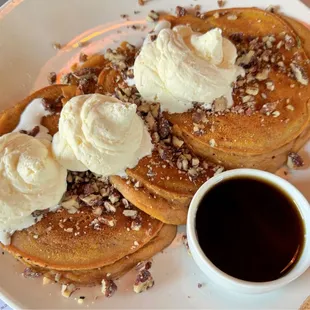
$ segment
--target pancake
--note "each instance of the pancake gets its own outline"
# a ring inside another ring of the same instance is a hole
[[[20,256],[36,265],[53,269],[62,270],[80,270],[97,268],[112,264],[123,257],[132,253],[138,250],[152,239],[157,234],[163,225],[160,221],[153,219],[141,211],[136,214],[141,222],[141,228],[137,231],[131,229],[132,218],[122,215],[125,209],[123,205],[116,206],[116,212],[112,214],[108,213],[97,216],[93,213],[91,207],[83,207],[74,214],[69,214],[67,210],[61,209],[56,212],[49,212],[41,221],[25,230],[15,232],[10,245],[3,248],[15,256]],[[111,226],[103,223],[102,218],[115,222],[115,226]],[[93,224],[95,219],[99,220],[100,229]]]
[[[255,108],[247,109],[242,101],[246,94],[241,92],[244,87],[236,87],[233,95],[235,111],[216,115],[206,113],[208,123],[203,134],[196,135],[194,131],[193,111],[181,114],[165,114],[166,118],[175,126],[181,137],[194,152],[204,158],[223,165],[227,169],[244,167],[261,169],[274,172],[286,161],[288,153],[301,147],[308,138],[310,115],[309,111],[310,99],[310,88],[296,80],[290,70],[292,59],[309,77],[310,73],[309,60],[302,43],[309,31],[296,21],[285,20],[280,16],[254,8],[236,8],[207,12],[204,19],[188,15],[181,17],[165,16],[174,26],[182,24],[189,24],[196,31],[205,32],[215,27],[220,27],[223,31],[223,35],[231,39],[236,45],[240,59],[244,54],[249,52],[250,42],[258,38],[258,42],[267,41],[269,36],[275,37],[275,42],[270,49],[271,54],[265,64],[263,60],[258,64],[263,67],[270,64],[270,71],[267,79],[258,81],[255,76],[263,70],[255,63],[255,59],[245,67],[248,73],[252,69],[254,79],[248,85],[258,84],[259,91],[258,95],[254,96]],[[273,82],[275,87],[273,91],[267,89],[266,82]],[[269,49],[260,44],[260,53]],[[276,47],[281,40],[283,44],[279,49]],[[272,55],[276,58],[275,63],[271,63]],[[266,106],[273,110],[265,111]],[[271,107],[265,104],[271,104],[277,107]],[[254,44],[253,50],[258,53]],[[263,92],[267,98],[261,97]],[[290,42],[292,46],[285,47]],[[231,15],[235,18],[227,18]],[[309,51],[309,45],[305,45]]]
[[[108,278],[114,280],[120,277],[130,270],[140,262],[150,259],[156,254],[169,245],[173,240],[176,234],[176,226],[170,225],[163,225],[158,234],[145,245],[135,252],[122,258],[114,263],[113,264],[98,268],[85,270],[62,270],[50,269],[37,266],[24,259],[19,257],[18,259],[35,271],[52,280],[52,281],[56,281],[62,284],[74,284],[78,286],[88,286],[100,284],[103,278]]]

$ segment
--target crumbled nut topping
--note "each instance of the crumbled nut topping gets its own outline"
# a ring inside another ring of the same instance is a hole
[[[238,16],[234,14],[229,14],[227,17],[228,20],[237,20]]]
[[[226,3],[226,1],[224,0],[217,0],[217,3],[220,8],[224,7]]]
[[[294,63],[291,63],[290,66],[297,81],[303,85],[308,85],[309,81],[308,77],[305,70],[300,66]]]
[[[276,117],[280,116],[280,112],[279,111],[275,111],[271,113],[272,116],[276,118]]]
[[[272,103],[267,103],[263,105],[260,111],[262,114],[269,115],[276,109],[278,102],[270,102]]]
[[[81,52],[79,56],[79,60],[80,62],[84,62],[88,59],[88,55],[84,54],[86,53]]]
[[[134,219],[137,215],[139,213],[135,210],[124,210],[123,212],[124,216],[133,218]]]
[[[47,78],[49,85],[53,85],[56,81],[57,76],[55,72],[50,72],[47,77]]]
[[[287,163],[288,168],[293,169],[295,169],[303,166],[304,164],[304,162],[302,158],[299,154],[294,152],[291,152],[288,154]]]
[[[222,97],[215,99],[213,104],[214,106],[214,112],[219,112],[223,111],[227,109],[227,99],[225,97]]]
[[[43,282],[42,283],[43,285],[47,285],[52,283],[52,280],[46,277],[43,277]]]
[[[18,131],[23,134],[26,134],[30,136],[34,137],[40,132],[40,128],[39,126],[35,126],[32,130],[29,131],[23,130]]]
[[[23,276],[26,278],[37,278],[42,276],[42,273],[38,272],[34,270],[29,267],[28,267],[24,269]]]
[[[213,139],[212,138],[209,142],[209,144],[212,148],[213,147],[217,146],[216,141]]]
[[[153,22],[157,22],[159,19],[159,14],[153,10],[151,10],[148,15],[146,19],[148,20],[146,21]]]
[[[62,296],[66,298],[68,298],[78,289],[72,284],[68,284],[70,285],[63,284],[61,290]]]
[[[59,43],[53,43],[53,48],[56,50],[60,50],[62,47],[63,46]]]
[[[44,107],[44,109],[53,113],[55,113],[57,108],[59,105],[59,101],[46,98],[42,98],[42,104]]]
[[[102,279],[101,291],[104,296],[108,298],[112,297],[113,295],[117,290],[117,285],[110,279],[104,279],[106,278]]]
[[[149,270],[145,269],[142,269],[139,273],[134,284],[133,289],[135,293],[141,293],[153,287],[154,285],[154,281],[152,276]]]
[[[191,255],[191,254],[188,243],[187,235],[185,234],[183,234],[182,237],[182,242],[186,249],[189,255]]]
[[[184,7],[178,6],[176,8],[176,15],[177,17],[181,17],[187,15],[187,11]]]
[[[266,9],[266,11],[276,14],[279,12],[280,8],[280,6],[276,5],[269,5]]]
[[[286,108],[287,110],[294,111],[295,109],[293,105],[287,105]]]
[[[147,270],[151,269],[152,265],[152,261],[142,261],[137,264],[135,269],[138,271]]]

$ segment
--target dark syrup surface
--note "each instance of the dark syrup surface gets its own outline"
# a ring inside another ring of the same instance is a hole
[[[302,251],[304,242],[304,228],[301,216],[294,202],[282,191],[273,185],[258,179],[240,177],[226,180],[214,186],[201,200],[196,217],[196,231],[201,248],[214,265],[227,274],[246,281],[259,282],[270,281],[280,278],[289,272],[297,262]]]

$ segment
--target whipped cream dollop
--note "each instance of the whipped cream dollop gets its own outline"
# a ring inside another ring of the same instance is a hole
[[[144,44],[139,55],[136,59],[134,66],[134,74],[136,86],[143,98],[147,100],[160,102],[162,110],[172,113],[183,113],[193,107],[193,101],[202,104],[205,108],[210,109],[212,104],[215,99],[225,96],[228,100],[228,108],[233,104],[232,97],[232,83],[236,80],[238,76],[244,74],[243,69],[234,64],[238,55],[234,44],[222,36],[222,31],[218,28],[213,29],[204,34],[195,32],[188,26],[176,26],[172,30],[166,22],[166,28],[161,29],[155,41]]]
[[[89,170],[96,174],[104,176],[117,175],[115,174],[123,175],[126,168],[133,168],[143,156],[150,155],[153,147],[150,136],[145,126],[143,121],[136,113],[137,106],[133,104],[126,104],[113,97],[95,94],[72,97],[62,109],[59,124],[59,132],[54,135],[53,142],[53,152],[60,163],[66,168],[73,171],[84,171]]]
[[[0,138],[0,238],[0,242],[6,244],[10,244],[10,235],[17,230],[21,230],[35,224],[35,218],[32,214],[34,211],[43,210],[54,207],[58,204],[66,190],[67,184],[66,182],[67,172],[55,159],[52,152],[51,143],[45,139],[37,139],[28,135],[15,132],[4,135]]]

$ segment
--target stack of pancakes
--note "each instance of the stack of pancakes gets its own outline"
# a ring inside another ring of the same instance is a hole
[[[193,111],[181,115],[177,114],[166,115],[167,119],[176,127],[179,134],[193,151],[203,157],[223,165],[227,168],[255,168],[275,172],[285,163],[289,152],[296,152],[308,140],[310,132],[309,124],[310,118],[310,90],[308,78],[310,74],[310,67],[309,58],[310,54],[309,29],[290,18],[253,8],[236,8],[208,12],[202,20],[188,15],[180,18],[168,17],[173,26],[189,23],[195,31],[205,32],[214,27],[220,27],[225,37],[230,38],[237,48],[239,58],[237,62],[246,69],[246,77],[237,81],[233,95],[235,111],[216,116],[212,115],[206,117],[209,121],[204,134],[197,136],[193,130]],[[254,96],[255,108],[251,107],[246,96]],[[255,78],[268,67],[268,76]],[[253,56],[247,61],[246,56],[253,50]],[[213,138],[215,145],[209,143]],[[254,95],[257,88],[259,93]]]
[[[139,113],[149,127],[155,147],[151,156],[143,158],[135,168],[126,170],[127,177],[112,176],[106,185],[118,197],[116,213],[105,215],[104,204],[110,198],[104,198],[90,206],[83,205],[73,214],[62,208],[58,212],[45,214],[42,220],[32,227],[15,233],[12,238],[12,244],[4,248],[26,264],[48,277],[63,283],[77,283],[82,286],[100,283],[103,277],[117,278],[140,261],[148,259],[171,243],[176,233],[176,225],[185,224],[188,207],[193,196],[200,186],[211,177],[225,168],[247,167],[275,171],[285,162],[289,152],[296,151],[308,140],[310,116],[310,89],[306,82],[310,72],[309,58],[310,46],[306,39],[309,31],[299,23],[288,18],[253,8],[219,10],[202,14],[200,18],[188,15],[181,17],[165,16],[173,25],[190,24],[195,31],[205,32],[214,27],[221,27],[223,35],[231,39],[237,47],[240,65],[245,68],[247,76],[238,80],[234,89],[234,107],[230,110],[212,113],[198,109],[181,114],[160,113],[159,105],[155,103],[148,104],[142,100],[134,87],[130,87],[124,82],[134,61],[137,49],[125,43],[115,52],[108,51],[106,55],[93,55],[81,64],[73,68],[73,73],[67,74],[63,84],[57,84],[39,90],[11,109],[0,114],[0,135],[14,130],[24,109],[34,98],[44,98],[46,104],[52,106],[56,113],[43,119],[41,124],[47,127],[52,135],[58,131],[59,112],[63,104],[76,95],[94,93],[113,94],[121,100],[137,104]],[[251,96],[251,103],[255,102],[255,107],[245,100],[244,96]],[[126,211],[136,211],[134,216],[125,216]],[[138,230],[132,223],[139,217]],[[268,77],[261,76],[267,67]],[[245,59],[252,49],[251,58]],[[83,186],[91,182],[83,180]],[[69,190],[67,196],[73,195]],[[101,210],[98,216],[98,206]]]

